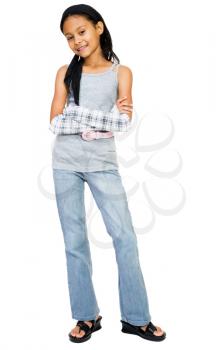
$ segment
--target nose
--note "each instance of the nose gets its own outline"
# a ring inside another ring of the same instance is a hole
[[[75,43],[75,47],[76,46],[80,45],[81,41],[82,40],[75,40],[74,45]]]
[[[82,40],[82,38],[78,37],[74,39],[74,42],[77,47],[78,44],[79,46]]]

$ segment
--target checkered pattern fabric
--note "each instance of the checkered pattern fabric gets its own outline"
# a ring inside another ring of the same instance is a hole
[[[78,134],[84,131],[89,130],[94,130],[118,132],[124,132],[129,130],[131,126],[131,118],[125,113],[121,113],[115,104],[111,111],[107,112],[100,110],[91,110],[91,109],[73,104],[68,106],[63,109],[63,113],[56,116],[52,119],[49,128],[54,134]]]

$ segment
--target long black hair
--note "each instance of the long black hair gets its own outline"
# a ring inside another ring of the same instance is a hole
[[[65,20],[68,16],[78,14],[83,16],[94,24],[97,24],[98,21],[102,21],[104,26],[104,30],[100,37],[100,43],[103,54],[106,60],[114,62],[120,63],[120,61],[116,54],[113,52],[112,47],[113,47],[110,33],[102,17],[99,12],[98,12],[92,7],[88,5],[84,4],[78,4],[69,7],[64,11],[61,20],[60,24],[60,28],[63,34],[63,25]],[[80,82],[84,60],[83,58],[75,54],[67,69],[64,80],[65,85],[68,93],[71,85],[74,97],[75,104],[79,105],[79,100]]]

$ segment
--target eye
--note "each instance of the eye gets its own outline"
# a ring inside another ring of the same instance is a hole
[[[72,37],[67,37],[67,39],[68,41],[72,39]],[[84,30],[79,33],[80,34],[86,33],[85,32],[85,30]]]

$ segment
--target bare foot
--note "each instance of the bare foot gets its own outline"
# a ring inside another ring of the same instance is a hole
[[[158,329],[152,333],[155,334],[153,335],[159,336],[163,335],[164,331],[158,326],[154,326]],[[146,324],[145,326],[141,326],[141,328],[145,331],[147,326]]]
[[[80,332],[80,328],[79,326],[75,326],[75,328],[70,331],[71,335],[76,337],[79,338],[83,337],[85,335],[85,331],[81,330]],[[91,321],[90,321],[84,321],[91,329],[92,323]],[[100,317],[99,314],[96,318],[96,320]]]

